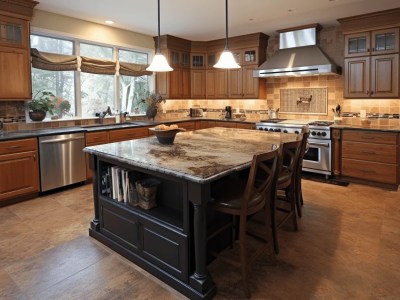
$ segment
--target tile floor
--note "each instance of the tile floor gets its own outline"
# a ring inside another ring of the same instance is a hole
[[[368,186],[353,184],[345,187],[303,180],[305,204],[299,232],[293,232],[289,226],[279,232],[281,249],[277,263],[272,263],[267,256],[260,259],[251,272],[250,279],[253,299],[399,299],[400,291],[400,191],[394,192]],[[0,299],[186,299],[182,295],[100,243],[88,236],[88,228],[92,215],[92,193],[91,184],[0,208]],[[237,270],[219,261],[215,261],[208,266],[218,288],[216,299],[243,299],[243,294]]]

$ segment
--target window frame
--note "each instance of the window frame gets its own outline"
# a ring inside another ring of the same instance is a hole
[[[147,63],[149,64],[154,55],[154,50],[139,47],[132,45],[110,44],[93,41],[72,36],[67,34],[48,32],[44,32],[38,29],[32,28],[31,29],[30,35],[38,36],[69,41],[73,43],[73,55],[77,55],[80,56],[80,49],[81,43],[97,46],[112,48],[113,60],[118,62],[119,50],[129,51],[147,54]],[[75,97],[75,113],[74,118],[81,119],[95,118],[95,116],[82,116],[81,83],[80,71],[74,71]],[[120,74],[114,76],[114,104],[117,110],[112,112],[114,114],[119,113],[121,108],[120,89]],[[154,74],[148,76],[149,91],[154,90],[155,86]]]

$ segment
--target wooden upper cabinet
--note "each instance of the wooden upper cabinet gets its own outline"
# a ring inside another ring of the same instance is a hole
[[[345,84],[344,97],[365,98],[397,98],[400,96],[399,89],[399,56],[400,14],[400,8],[388,10],[362,15],[339,19],[338,20],[345,35],[344,55],[345,71],[344,70]]]
[[[0,100],[29,100],[32,98],[31,81],[30,57],[29,46],[29,22],[33,13],[33,8],[39,3],[31,0],[20,0],[16,1],[0,0],[0,91]]]
[[[370,95],[371,97],[386,98],[399,97],[399,54],[389,54],[387,55],[372,56],[371,59]]]
[[[345,35],[345,57],[351,57],[371,55],[379,55],[384,54],[395,53],[399,52],[399,27],[370,31]]]
[[[369,57],[360,57],[358,58],[349,58],[345,59],[345,67],[344,65],[345,73],[345,85],[344,96],[349,98],[354,97],[369,97],[370,88],[369,87],[370,61]]]
[[[234,98],[265,98],[265,79],[254,78],[252,71],[265,60],[268,37],[264,34],[257,33],[230,38],[230,47],[238,64],[243,67],[237,70],[221,70],[213,68],[224,48],[225,42],[223,39],[205,42],[194,41],[190,41],[167,35],[161,36],[160,43],[162,52],[166,52],[167,57],[174,71],[165,73],[156,73],[156,91],[166,98],[179,99],[203,99],[205,98],[216,99],[220,98],[225,99],[229,97]],[[187,65],[183,55],[190,53],[189,64]],[[188,73],[186,69],[192,70]]]

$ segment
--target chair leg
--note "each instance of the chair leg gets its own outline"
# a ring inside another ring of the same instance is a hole
[[[296,231],[298,231],[297,217],[296,210],[296,199],[293,188],[290,188],[288,192],[287,196],[289,200],[291,208],[292,219],[295,232]]]
[[[270,217],[272,237],[274,248],[276,254],[279,254],[279,247],[277,233],[276,214],[276,193],[273,193],[273,194],[271,198],[270,212],[271,218]]]
[[[248,284],[248,280],[247,278],[248,270],[246,252],[246,229],[247,221],[245,216],[244,218],[240,218],[239,236],[240,254],[241,269],[243,285],[246,298],[250,298],[250,290]]]
[[[264,211],[265,217],[265,222],[267,238],[267,242],[269,245],[270,255],[273,261],[277,260],[276,259],[274,244],[276,244],[274,242],[271,227],[272,229],[271,214],[272,216],[271,211],[269,203],[267,201],[267,205],[266,203]]]

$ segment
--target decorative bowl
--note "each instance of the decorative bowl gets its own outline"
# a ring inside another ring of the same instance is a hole
[[[166,129],[164,130],[158,129],[154,127],[155,128],[149,128],[150,131],[154,133],[154,134],[157,138],[160,144],[173,144],[175,137],[177,133],[182,131],[186,131],[186,129],[182,128]]]

